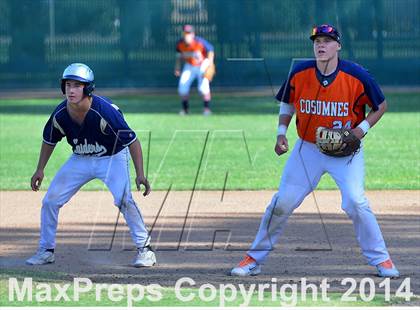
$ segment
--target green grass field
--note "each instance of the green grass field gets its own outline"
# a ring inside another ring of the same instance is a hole
[[[277,157],[273,151],[277,121],[278,107],[272,98],[259,96],[215,95],[213,99],[214,115],[205,118],[201,114],[201,101],[197,96],[191,99],[192,115],[183,118],[177,115],[179,104],[177,96],[161,95],[147,95],[135,97],[112,98],[124,113],[131,128],[137,131],[142,143],[148,175],[154,190],[167,189],[171,184],[173,189],[185,190],[193,188],[196,179],[196,188],[207,189],[222,189],[228,172],[226,189],[249,189],[256,190],[277,188],[282,169],[288,156]],[[371,130],[365,139],[366,181],[366,189],[420,189],[418,158],[420,154],[418,139],[420,115],[420,93],[386,93],[389,110],[375,128]],[[0,190],[28,190],[30,178],[36,167],[43,126],[60,99],[0,100]],[[57,147],[45,171],[46,176],[42,188],[47,189],[52,177],[71,152],[70,146],[63,140]],[[329,176],[325,176],[320,183],[319,189],[335,189],[335,184]],[[93,181],[83,188],[90,190],[99,190],[105,187],[98,181]],[[297,137],[293,124],[288,133],[289,142],[293,145]]]
[[[185,117],[178,116],[179,103],[177,97],[169,95],[113,98],[115,103],[120,106],[130,126],[137,131],[143,146],[148,175],[154,189],[166,189],[172,185],[172,189],[192,189],[196,179],[196,187],[203,189],[222,189],[228,172],[227,189],[273,189],[277,188],[282,169],[288,156],[277,157],[273,151],[277,121],[278,106],[270,97],[216,95],[214,97],[214,115],[205,118],[201,114],[201,102],[197,96],[192,99],[192,115]],[[419,93],[388,93],[389,110],[381,121],[365,138],[366,166],[366,189],[420,189],[419,157],[420,153],[418,138],[420,118]],[[60,99],[0,100],[0,190],[29,190],[29,180],[36,166],[43,126]],[[9,301],[8,277],[16,277],[21,280],[25,277],[34,277],[34,284],[47,283],[71,284],[69,275],[44,272],[26,272],[2,269],[0,273],[0,306],[46,306],[46,303]],[[378,294],[368,303],[362,301],[346,302],[341,301],[342,294],[330,292],[331,302],[303,301],[299,294],[297,300],[297,306],[385,306],[399,304],[403,301],[396,298],[386,301],[384,295]],[[177,298],[173,287],[164,287],[162,291],[162,298],[158,303],[146,300],[134,303],[134,306],[219,306],[219,290],[214,300],[206,303],[196,298],[188,303],[182,302]],[[48,302],[47,306],[126,306],[128,301],[111,302],[103,292],[99,304],[95,299],[95,292],[82,295],[79,302]],[[64,140],[57,147],[46,169],[46,178],[41,188],[46,189],[55,173],[72,151]],[[253,294],[250,306],[279,306],[281,301],[272,301],[270,295],[265,295],[264,302],[258,301],[258,295]],[[324,189],[336,188],[332,178],[325,176],[318,187]],[[96,190],[105,188],[98,180],[85,185],[84,189]],[[297,138],[293,124],[289,130],[288,137],[292,145]],[[238,306],[245,301],[239,296],[234,302],[227,302],[226,306]],[[184,294],[198,294],[198,288],[182,289]],[[69,296],[74,293],[70,289]]]
[[[127,307],[127,285],[123,287],[123,298],[118,301],[114,301],[109,297],[107,289],[102,290],[97,296],[95,289],[80,295],[79,301],[74,300],[73,282],[67,279],[68,275],[48,272],[1,271],[0,276],[0,306],[24,306],[41,307],[50,306],[57,307],[61,306],[86,307],[90,306],[111,307]],[[391,296],[390,300],[385,300],[384,294],[378,294],[369,302],[363,301],[360,296],[350,295],[355,301],[343,301],[343,293],[327,291],[328,301],[322,300],[322,294],[318,294],[315,300],[310,292],[305,299],[301,294],[292,295],[290,290],[285,293],[278,292],[274,301],[270,292],[266,291],[263,296],[259,296],[258,289],[247,302],[238,291],[236,298],[232,298],[231,292],[227,286],[222,299],[220,290],[214,291],[207,289],[203,290],[203,294],[209,301],[201,300],[199,288],[195,287],[180,289],[182,296],[193,296],[191,301],[183,301],[176,294],[174,287],[161,287],[159,300],[150,300],[146,297],[154,297],[156,293],[145,292],[143,300],[134,301],[131,305],[136,307],[171,306],[185,307],[200,306],[217,307],[221,305],[228,306],[264,306],[268,307],[285,306],[299,306],[334,307],[338,306],[357,307],[377,307],[395,305],[403,302],[402,298]],[[27,297],[22,301],[17,300],[17,295],[13,293],[13,298],[9,299],[9,277],[17,279],[21,289],[24,277],[31,277],[33,290],[31,302]],[[65,292],[70,301],[41,301],[43,297],[47,299],[48,293],[45,293],[45,287],[37,289],[37,285],[43,285],[47,283],[52,286],[50,295],[52,300],[56,297],[58,292],[52,284],[65,285],[69,285],[69,289]],[[92,283],[96,285],[101,283]]]

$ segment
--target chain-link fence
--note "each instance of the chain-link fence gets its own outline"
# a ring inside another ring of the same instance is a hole
[[[0,88],[21,88],[56,87],[62,70],[71,62],[85,62],[94,69],[98,87],[165,87],[177,85],[173,72],[176,41],[180,38],[182,25],[189,22],[195,26],[197,35],[204,37],[215,46],[218,74],[213,84],[220,86],[248,86],[269,84],[265,71],[264,62],[228,61],[228,58],[263,58],[274,82],[279,83],[287,75],[292,57],[312,57],[312,45],[308,38],[313,24],[332,23],[341,30],[343,46],[342,57],[358,62],[368,68],[383,85],[420,85],[420,1],[414,0],[197,0],[0,0]]]

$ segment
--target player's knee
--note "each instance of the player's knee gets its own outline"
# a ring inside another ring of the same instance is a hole
[[[209,93],[207,94],[203,94],[203,100],[208,101],[212,100],[211,99],[211,94]]]
[[[129,195],[125,194],[120,197],[114,197],[114,205],[118,207],[121,211],[123,208],[127,208],[134,203],[134,200],[133,200],[131,195]]]
[[[203,99],[203,100],[208,101],[212,100],[211,99],[211,95],[210,91],[204,91],[204,92],[200,90],[199,92],[201,95]]]
[[[294,209],[294,205],[293,200],[292,198],[285,195],[277,195],[275,200],[274,198],[271,206],[273,210],[273,214],[277,216],[281,216],[286,214],[290,214],[292,213]]]
[[[206,80],[205,78],[198,89],[200,93],[203,96],[208,96],[206,95],[210,96],[210,89],[209,84],[207,79],[207,83],[205,82]]]
[[[352,194],[347,197],[343,198],[342,204],[342,208],[350,218],[351,218],[355,216],[363,210],[367,208],[369,208],[369,206],[367,198],[363,195],[356,194]]]
[[[61,204],[60,203],[58,200],[58,196],[55,195],[48,192],[47,193],[44,197],[42,201],[42,206],[46,208],[49,208],[60,207]]]
[[[178,93],[181,97],[188,96],[189,92],[189,89],[187,87],[180,85],[178,88]]]
[[[123,197],[119,197],[115,198],[114,196],[114,205],[120,209],[122,209],[125,204],[125,201],[121,198]]]

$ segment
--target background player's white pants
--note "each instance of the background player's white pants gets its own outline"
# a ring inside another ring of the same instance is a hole
[[[341,192],[342,200],[342,208],[353,222],[356,237],[364,255],[370,265],[376,265],[388,259],[389,255],[377,221],[369,206],[368,201],[364,193],[364,166],[363,149],[350,161],[351,156],[338,158],[325,155],[319,152],[315,144],[304,142],[299,138],[285,166],[278,191],[273,197],[265,212],[255,239],[248,254],[259,263],[263,263],[278,240],[284,228],[288,218],[297,207],[301,204],[305,197],[315,189],[323,173],[329,173],[337,184]],[[301,152],[298,151],[302,144]]]
[[[208,68],[209,64],[208,59],[205,59],[200,66],[194,66],[188,63],[185,64],[182,71],[179,81],[178,88],[178,92],[180,96],[187,96],[189,93],[191,85],[196,78],[197,80],[197,86],[198,90],[202,95],[206,95],[210,93],[210,83],[208,79],[203,77],[204,72]]]
[[[127,147],[118,153],[112,156],[98,157],[90,156],[72,155],[59,170],[52,181],[42,203],[41,218],[40,243],[40,248],[47,249],[55,248],[55,240],[57,228],[59,210],[82,186],[93,179],[97,178],[103,181],[112,193],[115,205],[120,208],[129,227],[131,236],[133,241],[138,248],[142,248],[150,244],[148,232],[139,210],[131,195],[129,172],[129,155]],[[83,216],[83,214],[75,214],[75,216]]]

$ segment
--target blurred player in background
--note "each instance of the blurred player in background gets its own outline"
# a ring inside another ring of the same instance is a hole
[[[176,61],[174,75],[179,77],[178,92],[182,101],[182,110],[180,111],[180,115],[185,115],[189,113],[189,94],[191,85],[196,78],[198,90],[203,98],[204,106],[203,115],[211,115],[210,104],[211,96],[210,87],[210,83],[213,77],[215,71],[214,66],[214,49],[212,45],[202,38],[195,36],[195,32],[193,26],[189,25],[184,25],[183,30],[183,38],[178,41],[176,47]],[[181,64],[183,60],[184,64],[182,71],[181,70]]]
[[[324,154],[316,146],[316,131],[318,127],[350,129],[357,138],[362,139],[367,133],[380,119],[386,111],[387,105],[385,98],[379,86],[367,70],[356,64],[339,58],[338,54],[341,49],[341,36],[334,26],[325,24],[313,28],[310,38],[313,42],[314,59],[295,65],[276,97],[280,102],[279,124],[275,152],[280,156],[288,151],[288,142],[286,132],[293,115],[296,114],[296,125],[299,137],[283,171],[278,192],[274,195],[263,216],[258,232],[250,249],[238,266],[232,269],[231,274],[237,276],[258,275],[261,271],[261,266],[280,237],[290,215],[317,186],[323,174],[328,173],[334,179],[340,190],[342,198],[342,208],[353,222],[356,238],[369,265],[376,266],[379,277],[399,277],[399,272],[391,260],[380,229],[364,192],[364,167],[363,146],[356,154],[343,157],[335,157]],[[370,107],[370,111],[366,116],[365,109]]]

